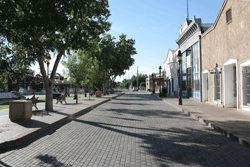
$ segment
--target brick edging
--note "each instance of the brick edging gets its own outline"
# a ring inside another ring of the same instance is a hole
[[[52,128],[65,122],[76,118],[89,112],[99,106],[103,104],[124,94],[126,93],[119,93],[117,96],[111,97],[101,102],[86,108],[75,113],[67,116],[61,119],[46,126],[36,130],[36,131],[30,133],[17,139],[9,141],[2,143],[0,143],[0,150],[3,150],[13,148],[36,136],[48,130],[52,129]]]
[[[243,138],[236,136],[233,132],[229,132],[223,128],[213,123],[208,120],[203,119],[201,116],[198,116],[184,109],[182,109],[182,108],[172,104],[164,100],[164,102],[168,103],[168,104],[177,108],[184,113],[188,115],[196,120],[205,124],[209,127],[226,136],[229,138],[230,138],[238,142],[238,143],[248,147],[250,147],[250,145],[249,141],[247,141]]]

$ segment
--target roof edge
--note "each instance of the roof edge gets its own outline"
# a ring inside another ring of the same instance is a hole
[[[218,22],[222,14],[222,12],[223,12],[228,1],[229,0],[224,0],[224,1],[221,8],[220,9],[220,10],[213,25],[204,33],[200,36],[203,38],[204,37],[216,28]]]

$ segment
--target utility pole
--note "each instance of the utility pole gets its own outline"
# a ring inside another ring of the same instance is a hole
[[[137,68],[137,88],[139,91],[138,82],[138,65]]]

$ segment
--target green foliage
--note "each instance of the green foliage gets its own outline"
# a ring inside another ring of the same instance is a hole
[[[88,42],[94,39],[99,41],[99,35],[109,30],[111,25],[107,20],[110,15],[108,0],[59,0],[44,0],[40,1],[28,0],[0,0],[0,11],[1,15],[0,20],[0,35],[6,38],[9,43],[15,44],[25,49],[29,58],[39,62],[41,73],[45,82],[46,92],[49,88],[51,90],[52,86],[46,76],[44,65],[44,60],[50,51],[59,53],[55,58],[56,60],[51,73],[50,78],[53,83],[59,62],[66,51],[91,48],[92,44]],[[53,111],[53,105],[51,97],[51,93],[46,96],[51,99],[50,103],[46,103],[46,110]]]
[[[2,37],[0,40],[0,73],[1,71],[0,80],[0,88],[1,86],[2,88],[9,78],[10,79],[14,81],[21,80],[27,76],[30,72],[29,66],[34,62],[32,59],[28,58],[27,52],[25,50],[22,46],[14,45],[12,45],[5,40],[6,39]]]
[[[146,81],[146,78],[148,78],[147,74],[139,74],[138,77],[138,85],[142,84],[141,83]],[[133,75],[131,79],[131,81],[133,86],[137,86],[137,76]]]
[[[145,82],[141,82],[140,85],[140,87],[146,87],[146,83]]]
[[[91,57],[87,51],[80,50],[76,52],[72,52],[72,54],[68,59],[67,61],[63,61],[63,65],[68,69],[68,76],[73,80],[75,85],[79,84],[80,83],[85,86],[91,86],[96,88],[100,88],[103,83],[105,82],[103,77],[104,73],[99,69],[99,64],[98,60],[94,57]]]
[[[105,34],[103,38],[101,40],[99,44],[100,52],[100,54],[96,55],[97,58],[100,62],[100,67],[107,72],[110,77],[114,77],[113,78],[114,81],[117,76],[125,75],[125,70],[128,70],[130,66],[132,66],[135,60],[131,57],[136,53],[136,49],[134,48],[135,40],[131,39],[126,39],[126,35],[123,34],[119,36],[119,41],[115,42],[115,38],[113,37],[109,34]]]

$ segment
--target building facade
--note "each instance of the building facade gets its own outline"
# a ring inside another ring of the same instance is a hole
[[[168,54],[166,59],[163,64],[164,64],[164,80],[166,80],[166,82],[164,82],[164,87],[166,87],[168,91],[168,96],[177,96],[178,94],[178,79],[177,72],[179,68],[179,65],[177,60],[177,56],[179,48],[178,47],[175,51],[170,49],[168,50]]]
[[[250,59],[249,55],[250,51],[250,35],[249,31],[250,21],[249,17],[250,15],[250,1],[242,0],[225,0],[213,25],[208,31],[201,36],[202,52],[202,91],[203,89],[202,101],[207,101],[215,104],[221,107],[238,108],[236,109],[250,111]]]
[[[204,24],[202,23],[200,18],[195,19],[194,15],[193,20],[188,20],[187,18],[185,22],[181,27],[180,34],[176,42],[178,45],[182,53],[182,72],[181,70],[182,76],[182,96],[185,97],[190,97],[201,100],[201,67],[200,40],[200,36],[212,26],[212,24]]]

